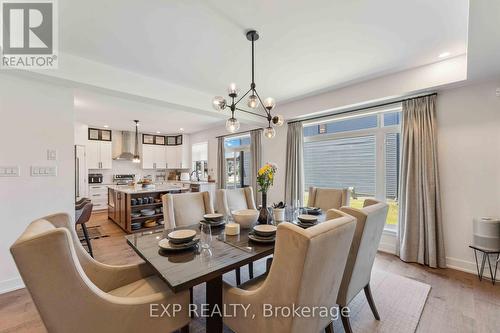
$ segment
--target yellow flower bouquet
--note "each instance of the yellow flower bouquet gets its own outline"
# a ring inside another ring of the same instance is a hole
[[[263,193],[267,193],[268,190],[273,184],[275,174],[277,171],[277,167],[275,164],[271,163],[267,163],[259,169],[257,175],[257,183],[259,186],[258,192],[259,191]]]

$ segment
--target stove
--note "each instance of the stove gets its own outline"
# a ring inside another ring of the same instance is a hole
[[[117,174],[113,176],[113,180],[116,184],[117,185],[127,185],[135,180],[135,175],[133,174]]]

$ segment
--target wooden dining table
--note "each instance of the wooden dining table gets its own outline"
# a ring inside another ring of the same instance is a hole
[[[242,230],[238,236],[225,236],[223,227],[220,228],[212,228],[212,240],[210,249],[196,248],[179,252],[170,252],[160,249],[158,242],[174,229],[137,233],[126,236],[127,242],[143,260],[147,262],[167,284],[173,292],[177,292],[189,289],[202,283],[206,283],[206,295],[207,313],[212,313],[214,309],[223,309],[223,274],[267,256],[274,253],[274,243],[255,243],[248,238],[249,230]],[[223,331],[223,318],[214,311],[214,315],[206,317],[206,333],[218,333]],[[180,227],[175,229],[193,229],[200,233],[198,224],[186,227]]]
[[[177,292],[189,289],[202,283],[206,283],[206,295],[207,313],[215,313],[206,318],[206,333],[219,333],[223,331],[223,320],[218,311],[211,311],[215,309],[223,309],[223,274],[270,255],[274,254],[274,243],[257,243],[249,239],[249,229],[242,229],[239,235],[233,236],[227,236],[224,232],[224,227],[212,228],[212,240],[210,249],[203,249],[199,247],[179,252],[169,252],[161,249],[157,244],[161,239],[166,238],[167,234],[173,230],[188,229],[196,230],[200,237],[199,223],[189,226],[172,229],[143,232],[126,236],[127,242],[143,260],[147,262],[167,284],[173,292]],[[323,222],[326,217],[322,214],[317,217],[319,222]]]

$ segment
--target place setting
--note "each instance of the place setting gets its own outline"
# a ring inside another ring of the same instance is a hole
[[[258,225],[254,226],[252,230],[248,235],[248,237],[251,241],[259,243],[274,243],[276,238],[276,233],[277,227],[273,225],[265,224],[261,225]]]
[[[211,227],[214,228],[223,226],[226,222],[223,214],[213,213],[209,214],[205,214],[203,217],[203,220],[200,221],[200,224],[207,224]]]
[[[303,207],[303,212],[308,215],[312,215],[317,216],[322,214],[323,213],[321,209],[322,208],[316,207]]]
[[[306,229],[315,225],[318,223],[318,217],[314,215],[304,214],[302,214],[297,217],[298,219],[299,220],[295,223],[299,226],[305,229]]]
[[[169,233],[166,238],[160,240],[158,244],[162,250],[171,251],[180,251],[197,248],[200,238],[196,238],[197,234],[196,230],[188,229],[182,229],[180,230],[176,230]]]

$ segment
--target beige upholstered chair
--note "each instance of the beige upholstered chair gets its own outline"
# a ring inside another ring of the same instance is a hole
[[[188,313],[189,295],[188,291],[173,294],[159,277],[155,276],[146,264],[119,266],[104,265],[96,261],[83,249],[71,224],[69,215],[61,213],[45,217],[31,223],[10,249],[23,280],[32,298],[48,331],[57,333],[76,332],[139,332],[145,329],[149,332],[170,332],[182,328],[185,332],[190,319]],[[185,309],[174,317],[149,317],[151,303],[164,304],[179,304]]]
[[[175,227],[191,225],[199,223],[205,214],[214,213],[214,210],[211,198],[209,192],[192,192],[194,193],[171,194],[167,194],[162,197],[165,225],[165,229],[170,229]]]
[[[239,288],[224,284],[223,300],[225,304],[239,304],[250,305],[249,314],[245,317],[243,309],[237,309],[236,316],[223,318],[226,325],[237,333],[254,332],[296,333],[309,332],[319,332],[327,327],[331,328],[330,323],[330,318],[321,317],[317,315],[311,318],[287,316],[266,317],[262,309],[264,304],[269,304],[275,307],[282,306],[324,306],[329,309],[335,304],[350,246],[354,233],[356,222],[355,218],[339,211],[332,211],[329,216],[334,219],[319,224],[308,229],[303,229],[290,223],[282,223],[278,227],[274,259],[268,275],[257,278],[246,283]]]
[[[352,299],[364,288],[364,291],[375,319],[380,320],[371,292],[369,283],[370,283],[371,272],[374,261],[386,220],[388,211],[388,205],[384,202],[368,199],[364,201],[364,207],[360,209],[345,207],[340,208],[343,212],[355,217],[357,220],[356,230],[350,250],[337,301],[340,308],[348,306]],[[341,317],[346,333],[352,332],[348,317]],[[327,211],[327,219],[330,214],[335,214],[335,211]]]
[[[327,188],[309,187],[309,194],[307,206],[310,207],[319,207],[325,212],[330,209],[339,209],[343,206],[349,206],[350,199],[351,193],[350,189],[346,188],[342,189]]]
[[[217,210],[218,212],[227,216],[233,211],[243,209],[256,209],[256,206],[254,198],[254,193],[252,187],[244,187],[246,188],[230,189],[221,189],[217,190],[216,194],[217,200]]]
[[[216,194],[217,202],[217,212],[226,215],[224,216],[229,216],[232,211],[244,209],[256,209],[256,203],[255,205],[254,195],[252,187],[244,187],[246,188],[230,189],[221,189],[217,190]],[[241,284],[241,272],[240,268],[235,269],[236,275],[236,281],[238,285]],[[248,264],[249,277],[251,280],[254,276],[253,271],[253,263]]]

